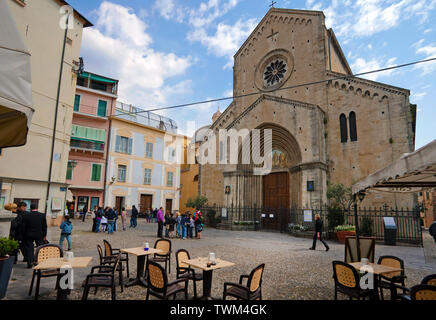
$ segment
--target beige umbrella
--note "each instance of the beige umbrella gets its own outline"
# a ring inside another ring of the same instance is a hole
[[[32,107],[31,72],[30,63],[30,55],[21,37],[11,13],[6,0],[0,0],[0,148],[19,146],[26,144],[27,133],[31,123],[31,118],[34,111]]]

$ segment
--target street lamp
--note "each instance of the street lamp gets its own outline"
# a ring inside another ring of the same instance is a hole
[[[360,202],[364,200],[365,196],[366,195],[364,191],[359,191],[358,193],[353,195],[354,205],[355,224],[356,232],[356,239],[357,253],[358,261],[361,261],[360,238],[359,240],[359,225],[357,207],[357,197],[360,201]]]

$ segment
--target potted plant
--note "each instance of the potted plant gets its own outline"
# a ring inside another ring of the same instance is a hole
[[[338,241],[343,244],[345,243],[345,237],[350,236],[354,236],[355,234],[355,226],[349,225],[340,225],[336,227],[335,226],[335,230]]]
[[[14,256],[10,256],[18,247],[18,241],[12,239],[4,238],[0,238],[0,299],[4,298],[8,285],[10,277],[12,270],[14,260]]]

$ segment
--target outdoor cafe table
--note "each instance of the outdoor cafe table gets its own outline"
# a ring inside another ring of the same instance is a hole
[[[148,261],[148,256],[152,254],[156,254],[163,253],[163,251],[159,249],[151,248],[150,247],[147,251],[142,247],[137,247],[135,248],[121,249],[120,251],[124,253],[129,253],[127,254],[135,255],[137,258],[137,274],[136,278],[130,280],[125,286],[128,287],[135,285],[140,285],[146,287],[147,287],[147,283],[145,281],[144,276],[145,258],[146,256]]]
[[[400,268],[394,267],[378,264],[372,263],[368,263],[366,266],[371,268],[372,272],[370,273],[374,274],[374,293],[373,297],[376,301],[377,300],[379,299],[378,290],[378,279],[380,275],[389,276],[390,273],[397,273],[402,271],[402,269]],[[360,271],[361,268],[365,266],[360,262],[349,263],[358,271]],[[365,271],[370,271],[365,269]]]
[[[93,257],[75,257],[70,259],[62,258],[49,258],[43,261],[37,265],[32,268],[38,270],[49,270],[65,268],[70,268],[74,269],[85,268],[91,263]],[[57,296],[57,300],[64,300],[69,293],[69,289],[62,289],[60,285],[58,285]],[[60,278],[58,276],[57,285]]]
[[[235,263],[230,262],[219,259],[216,259],[216,265],[212,265],[209,267],[206,266],[210,258],[200,257],[195,259],[185,260],[180,261],[191,266],[191,267],[198,268],[203,270],[203,296],[198,299],[205,300],[212,300],[211,293],[212,280],[213,270],[218,269],[234,266]]]

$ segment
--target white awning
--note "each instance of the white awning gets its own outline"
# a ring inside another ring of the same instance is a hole
[[[31,118],[34,111],[32,107],[31,70],[30,54],[25,45],[17,28],[6,0],[0,0],[0,148],[10,147],[24,145],[26,142],[28,129],[31,123]]]
[[[405,154],[400,158],[395,161],[388,166],[370,175],[366,178],[356,183],[352,187],[353,194],[372,190],[394,192],[417,192],[425,189],[436,188],[436,140],[433,141],[419,149],[411,153]]]

